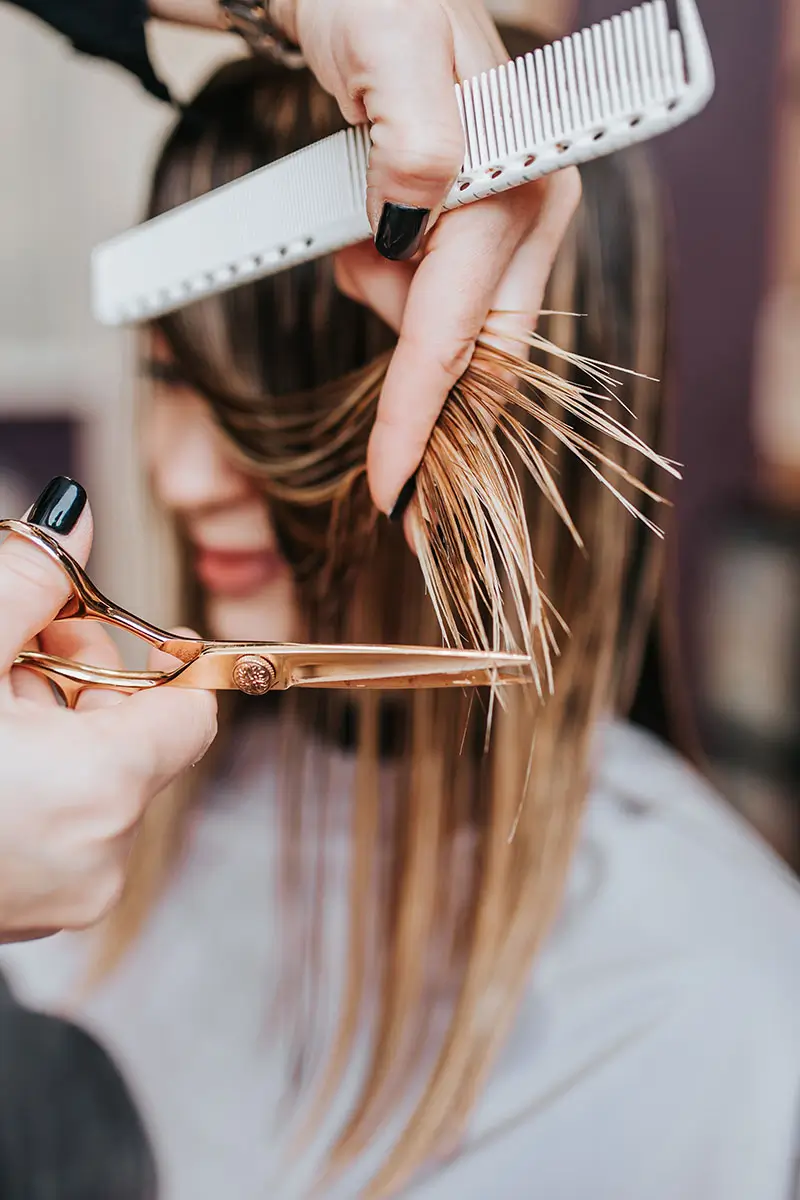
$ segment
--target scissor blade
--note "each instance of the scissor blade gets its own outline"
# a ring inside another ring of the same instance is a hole
[[[240,645],[210,642],[198,657],[171,676],[171,685],[197,688],[236,689],[257,693],[294,687],[402,689],[426,687],[469,686],[490,686],[504,683],[530,681],[532,664],[526,655],[419,647],[278,644],[272,643]]]
[[[287,653],[285,661],[289,672],[287,687],[406,689],[423,687],[484,686],[508,682],[522,682],[531,678],[531,663],[527,656],[464,650],[446,650],[421,647],[318,647],[313,654]]]

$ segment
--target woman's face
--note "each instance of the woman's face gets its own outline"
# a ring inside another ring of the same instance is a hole
[[[235,465],[225,437],[215,424],[206,400],[180,378],[164,339],[154,333],[150,343],[150,357],[144,368],[152,383],[144,429],[144,449],[156,497],[165,510],[172,515],[191,547],[193,569],[205,596],[210,632],[216,638],[235,641],[258,640],[288,641],[298,636],[297,607],[292,575],[279,550],[265,502],[251,480]]]

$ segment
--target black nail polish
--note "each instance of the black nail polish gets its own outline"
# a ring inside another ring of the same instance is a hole
[[[420,248],[427,226],[431,210],[390,202],[385,202],[375,238],[376,248],[383,257],[395,261],[401,261],[411,258]]]
[[[42,492],[29,512],[28,521],[58,534],[69,534],[75,527],[86,505],[87,495],[83,487],[74,481],[62,475],[51,480]]]
[[[416,485],[416,471],[406,482],[403,486],[392,509],[389,514],[389,521],[396,523],[401,521],[405,513],[414,494]]]

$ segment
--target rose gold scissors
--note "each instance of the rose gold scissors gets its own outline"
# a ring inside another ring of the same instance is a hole
[[[73,592],[56,619],[91,619],[124,630],[180,661],[173,669],[154,671],[117,670],[97,667],[33,651],[22,652],[14,663],[43,675],[54,685],[68,706],[73,708],[83,690],[106,687],[127,693],[163,685],[213,690],[238,690],[251,696],[294,687],[334,688],[403,689],[456,686],[486,686],[531,680],[531,660],[525,655],[470,650],[374,645],[328,645],[293,643],[236,643],[177,637],[156,627],[117,606],[101,594],[78,563],[45,531],[26,522],[0,519],[0,530],[18,534],[35,544],[66,572]]]

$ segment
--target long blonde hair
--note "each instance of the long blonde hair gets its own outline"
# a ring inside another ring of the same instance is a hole
[[[565,315],[542,319],[546,335],[513,357],[483,345],[445,407],[419,472],[413,510],[419,564],[399,531],[375,514],[363,476],[366,441],[393,337],[377,319],[336,292],[330,262],[312,263],[186,308],[160,322],[183,373],[204,394],[245,468],[259,480],[287,560],[293,568],[308,638],[379,642],[457,641],[529,646],[538,681],[496,697],[444,691],[342,700],[322,694],[291,694],[279,707],[289,749],[281,789],[283,920],[292,937],[284,971],[285,1014],[304,1014],[294,1032],[301,1047],[314,1041],[308,1022],[327,986],[319,949],[325,900],[323,815],[332,800],[323,781],[307,786],[303,767],[312,737],[349,738],[356,766],[351,815],[347,961],[338,1030],[324,1067],[307,1066],[312,1124],[335,1097],[360,1037],[370,1041],[364,1086],[329,1154],[330,1173],[349,1167],[412,1092],[411,1114],[365,1194],[391,1196],[427,1160],[454,1147],[514,1017],[536,953],[559,904],[590,780],[590,753],[597,723],[614,710],[636,667],[659,572],[655,540],[634,546],[641,533],[626,507],[653,516],[653,472],[668,465],[646,447],[659,436],[659,385],[664,353],[664,262],[657,193],[642,158],[624,156],[596,163],[584,173],[584,201],[551,280],[548,307]],[[156,214],[330,132],[342,123],[334,104],[308,74],[254,61],[226,66],[207,84],[166,142],[156,169],[150,211]],[[186,806],[178,801],[152,809],[136,847],[129,887],[109,930],[109,963],[117,959],[143,922],[179,848]],[[618,404],[612,379],[585,361],[618,363],[633,370]]]

